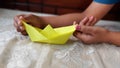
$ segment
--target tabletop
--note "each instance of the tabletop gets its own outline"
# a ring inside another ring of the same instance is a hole
[[[28,36],[24,36],[19,33],[16,31],[14,26],[13,25],[13,17],[19,14],[27,14],[32,13],[38,15],[44,16],[53,15],[51,14],[47,14],[31,12],[22,11],[16,10],[4,9],[0,9],[0,68],[119,68],[120,66],[120,59],[119,61],[120,55],[120,47],[116,47],[115,45],[104,43],[96,44],[92,44],[88,45],[83,43],[72,36],[71,36],[69,40],[66,44],[62,45],[57,45],[41,43],[37,43],[31,42],[31,41]],[[108,29],[116,31],[120,31],[120,23],[116,21],[114,21],[100,20],[97,24],[97,26],[102,26]]]

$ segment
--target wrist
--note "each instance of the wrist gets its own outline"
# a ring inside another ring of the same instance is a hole
[[[107,43],[111,43],[111,40],[112,32],[108,30],[105,34],[103,40],[103,42]]]
[[[109,32],[105,35],[107,36],[104,36],[105,38],[104,42],[107,43],[112,43],[111,38],[112,40],[113,34],[113,32],[111,31],[107,31]]]
[[[45,17],[39,16],[38,19],[39,17],[39,21],[40,25],[39,23],[40,28],[45,28],[46,24],[47,26],[45,19]]]
[[[109,36],[107,42],[108,43],[114,44],[118,46],[120,46],[120,41],[119,43],[120,37],[120,32],[116,32],[112,31],[114,32],[111,31],[109,34]]]

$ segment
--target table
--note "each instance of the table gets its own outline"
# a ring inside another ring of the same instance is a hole
[[[16,31],[14,26],[13,25],[13,18],[15,15],[22,14],[27,14],[31,13],[43,16],[47,16],[52,14],[47,14],[31,12],[28,12],[16,10],[4,9],[1,8],[0,11],[0,68],[119,68],[120,66],[120,47],[116,47],[115,45],[104,43],[98,44],[94,44],[88,45],[83,43],[72,36],[68,42],[66,44],[62,45],[56,45],[41,43],[37,43],[31,42],[28,36],[24,36],[19,33]],[[113,30],[120,31],[120,23],[116,21],[112,21],[102,20],[97,23],[97,26],[102,26],[108,29]]]

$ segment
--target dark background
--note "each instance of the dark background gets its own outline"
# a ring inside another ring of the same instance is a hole
[[[89,5],[92,1],[93,0],[1,0],[0,4],[0,8],[16,9],[19,10],[30,11],[44,13],[48,13],[60,15],[63,14],[77,12],[81,12],[85,10]],[[119,3],[115,5],[112,9],[103,19],[110,20],[115,20],[120,21],[120,3]]]

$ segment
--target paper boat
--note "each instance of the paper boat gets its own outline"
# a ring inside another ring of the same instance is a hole
[[[49,25],[48,25],[43,29],[39,29],[41,28],[34,27],[30,25],[25,23],[26,22],[23,22],[26,30],[30,38],[33,42],[40,42],[44,43],[57,44],[65,44],[69,38],[73,33],[75,30],[75,25],[68,26],[56,28],[53,28]]]

